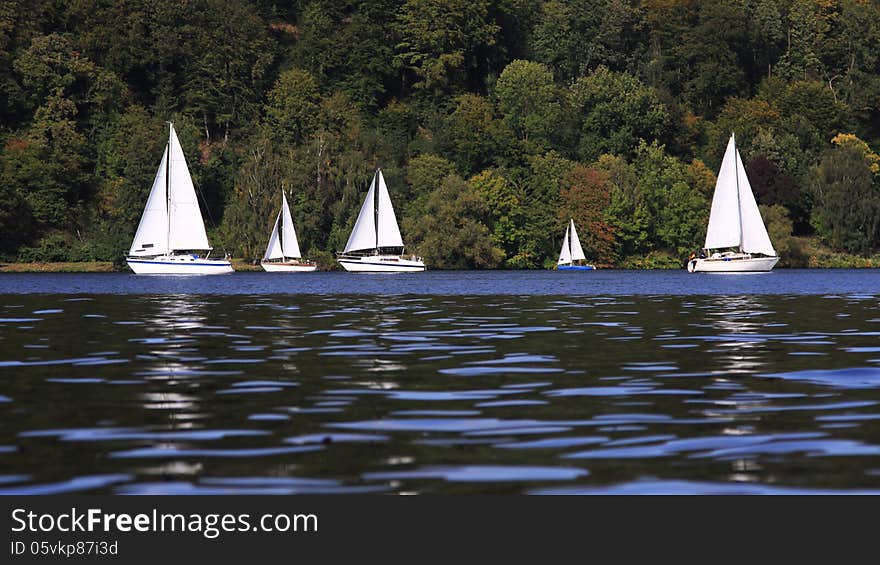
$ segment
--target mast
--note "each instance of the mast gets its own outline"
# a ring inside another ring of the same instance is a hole
[[[377,168],[374,178],[376,181],[376,186],[377,190],[374,191],[374,219],[375,231],[376,249],[377,255],[379,252],[379,196],[378,177],[381,173],[381,168]]]
[[[276,221],[278,228],[278,233],[279,243],[281,248],[282,254],[281,260],[285,262],[285,253],[283,240],[284,220],[284,205],[285,197],[284,190],[282,184],[282,207],[279,213],[279,218],[281,221]]]
[[[734,145],[734,170],[736,182],[737,206],[737,213],[738,217],[740,238],[739,247],[740,252],[743,253],[743,236],[742,215],[741,200],[738,175],[738,168],[739,156],[733,131],[731,135]]]
[[[571,259],[571,264],[574,265],[574,261],[572,251],[572,239],[573,235],[572,231],[573,225],[573,221],[571,218],[568,228],[569,236],[568,238],[569,256]]]
[[[171,248],[171,238],[170,234],[171,230],[171,192],[170,179],[171,157],[171,138],[173,130],[173,122],[169,122],[169,134],[168,141],[166,145],[166,152],[167,156],[166,163],[166,206],[167,240],[167,248],[166,253],[173,254]]]

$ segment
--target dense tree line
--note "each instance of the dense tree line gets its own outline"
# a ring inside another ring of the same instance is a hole
[[[249,259],[261,256],[284,189],[288,194],[303,251],[327,264],[344,245],[375,167],[382,166],[410,249],[423,255],[430,268],[538,268],[554,264],[567,218],[574,217],[589,257],[601,265],[646,266],[675,265],[702,242],[717,169],[728,137],[733,130],[770,232],[790,265],[802,260],[795,236],[815,235],[832,248],[868,256],[880,246],[880,4],[872,0],[307,0],[284,2],[265,0],[3,0],[0,9],[0,256],[10,260],[120,260],[131,242],[165,142],[167,121],[174,121],[183,143],[215,248]]]

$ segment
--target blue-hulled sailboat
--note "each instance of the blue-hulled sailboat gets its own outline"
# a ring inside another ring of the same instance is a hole
[[[579,261],[585,261],[586,258],[574,225],[573,219],[571,219],[566,229],[562,247],[559,258],[557,262],[557,270],[566,270],[583,271],[596,269],[593,265],[585,263],[575,263]]]

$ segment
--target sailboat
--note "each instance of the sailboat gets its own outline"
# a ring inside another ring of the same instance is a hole
[[[135,274],[157,274],[161,275],[182,274],[222,274],[234,272],[229,260],[209,259],[211,250],[194,187],[179,140],[173,125],[169,123],[169,137],[141,219],[126,261]],[[192,251],[209,251],[205,258],[200,257]]]
[[[731,134],[721,166],[715,188],[704,247],[699,257],[692,257],[687,264],[688,272],[769,272],[779,260],[768,235],[736,145],[735,136]]]
[[[403,257],[404,246],[390,197],[381,170],[377,168],[354,226],[343,252],[338,254],[337,260],[344,269],[351,272],[418,272],[427,270],[420,256]]]
[[[595,266],[588,264],[576,264],[575,261],[582,261],[586,259],[572,218],[567,226],[559,258],[557,262],[557,270],[593,270]]]
[[[286,197],[282,189],[282,208],[276,219],[264,257],[260,264],[266,272],[307,272],[316,271],[317,265],[312,261],[299,261],[302,257]]]

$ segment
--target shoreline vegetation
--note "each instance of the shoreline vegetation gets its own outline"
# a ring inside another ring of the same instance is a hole
[[[797,249],[795,257],[783,256],[777,268],[840,269],[865,269],[880,268],[880,254],[865,257],[832,250],[824,246],[814,238],[794,238]],[[131,272],[123,262],[100,261],[40,262],[18,262],[0,261],[0,273],[90,273]],[[677,257],[663,253],[653,253],[639,258],[629,258],[615,265],[597,264],[596,267],[602,270],[666,270],[685,269],[684,262]],[[232,258],[232,264],[235,272],[263,272],[259,262],[241,258]],[[318,271],[344,271],[337,263],[322,256],[318,261]],[[461,270],[505,270],[504,268],[492,269],[467,268]],[[447,270],[449,269],[432,268],[428,264],[428,270]],[[533,270],[547,270],[538,268]]]

